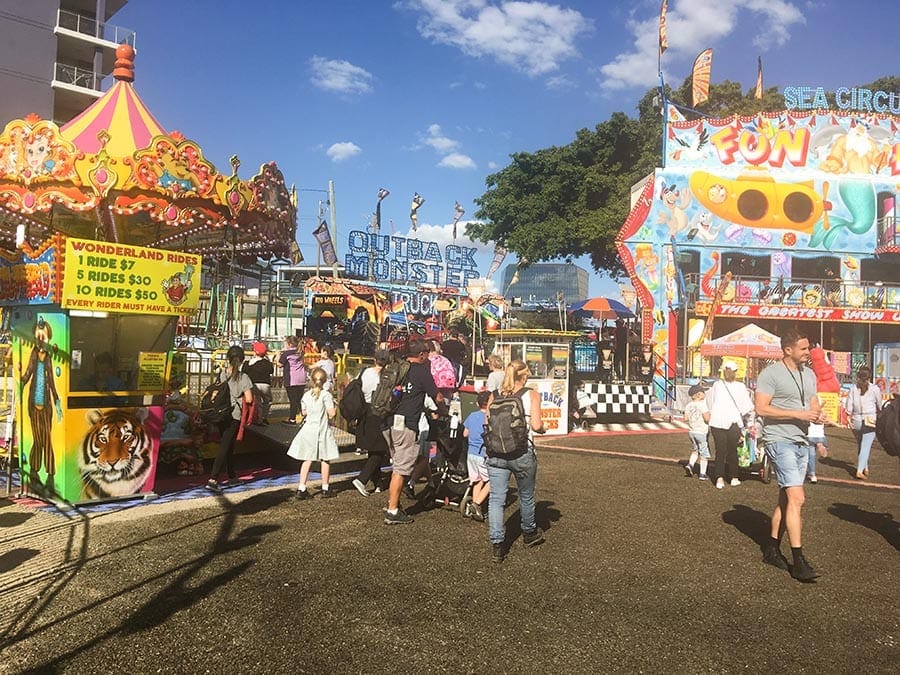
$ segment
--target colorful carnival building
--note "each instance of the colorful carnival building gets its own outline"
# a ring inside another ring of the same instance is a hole
[[[122,44],[118,49],[113,88],[63,128],[34,116],[9,122],[0,136],[0,305],[10,337],[17,447],[23,491],[68,502],[131,497],[153,491],[177,322],[197,312],[202,264],[222,258],[288,256],[294,243],[296,210],[275,163],[264,165],[258,175],[246,182],[237,177],[238,159],[232,157],[230,175],[219,174],[195,142],[162,128],[132,88],[134,49]]]
[[[709,363],[699,355],[699,343],[754,323],[777,336],[788,325],[797,325],[831,354],[838,372],[848,376],[861,362],[870,362],[882,343],[895,343],[900,335],[900,240],[896,227],[900,184],[900,117],[872,110],[872,102],[886,98],[884,91],[865,99],[838,92],[836,110],[812,109],[812,97],[785,96],[787,110],[721,119],[686,119],[675,106],[667,103],[662,166],[635,188],[632,209],[617,238],[618,249],[643,309],[643,341],[652,342],[663,366],[682,381],[709,373]],[[898,390],[900,381],[876,367],[875,377],[885,391]]]

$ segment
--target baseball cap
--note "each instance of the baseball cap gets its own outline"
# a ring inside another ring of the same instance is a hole
[[[690,397],[692,397],[699,393],[707,391],[707,387],[701,384],[695,384],[688,389],[688,393]]]
[[[411,340],[409,343],[409,355],[415,357],[424,353],[427,354],[431,350],[431,346],[424,340]]]
[[[267,346],[264,342],[260,341],[254,341],[252,348],[254,353],[258,356],[264,356],[267,352]]]
[[[725,360],[722,365],[723,369],[726,369],[736,371],[738,370],[738,365],[734,362],[729,360]]]

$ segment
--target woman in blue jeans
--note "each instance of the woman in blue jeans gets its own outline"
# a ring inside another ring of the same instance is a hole
[[[852,385],[845,404],[845,408],[850,420],[850,425],[856,439],[858,451],[857,467],[855,477],[859,480],[868,480],[869,473],[868,462],[871,448],[876,436],[875,429],[876,416],[881,407],[882,401],[882,396],[879,388],[871,382],[871,370],[864,366],[858,369],[856,383]]]
[[[500,393],[505,396],[516,395],[521,399],[529,429],[527,448],[522,456],[512,459],[489,457],[486,462],[490,481],[490,490],[488,520],[489,524],[489,538],[492,545],[492,560],[498,563],[504,560],[506,553],[504,516],[503,512],[511,474],[516,480],[524,545],[529,548],[544,542],[543,533],[537,526],[535,518],[535,487],[537,464],[533,440],[533,433],[543,434],[545,430],[540,415],[540,399],[537,391],[524,387],[530,375],[527,365],[520,360],[513,360],[506,367]]]

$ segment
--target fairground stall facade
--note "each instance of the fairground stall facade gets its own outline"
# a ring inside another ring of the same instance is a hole
[[[840,89],[830,102],[823,91],[788,87],[785,97],[786,110],[753,116],[688,120],[672,105],[667,105],[663,164],[637,188],[632,210],[618,236],[618,249],[635,288],[644,313],[644,340],[653,342],[659,356],[683,381],[709,373],[709,362],[699,356],[699,343],[735,330],[751,322],[777,335],[788,326],[798,326],[830,353],[837,372],[848,377],[859,364],[871,361],[880,343],[896,342],[900,331],[900,246],[896,225],[900,179],[900,118],[886,113],[888,93]],[[897,390],[900,381],[880,381],[883,390]]]
[[[119,46],[113,88],[63,128],[34,116],[9,122],[0,136],[0,302],[11,343],[17,451],[24,492],[68,502],[123,498],[152,492],[178,322],[195,314],[199,303],[201,267],[225,259],[288,256],[295,237],[295,209],[276,165],[268,164],[248,183],[237,178],[238,160],[233,157],[231,176],[219,174],[197,145],[176,132],[166,133],[132,89],[134,51],[129,45]]]

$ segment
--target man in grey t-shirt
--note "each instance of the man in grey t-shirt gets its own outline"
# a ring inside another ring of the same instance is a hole
[[[758,377],[755,401],[755,412],[763,420],[763,441],[766,453],[775,470],[780,489],[778,503],[772,515],[771,538],[763,547],[764,561],[781,569],[790,571],[792,576],[802,582],[810,582],[819,576],[804,558],[802,551],[802,507],[805,501],[804,484],[808,458],[807,432],[809,423],[821,423],[825,421],[816,394],[816,377],[807,364],[810,350],[808,339],[794,330],[787,330],[781,338],[783,359],[764,369]],[[793,567],[780,551],[780,539],[786,528],[793,555]]]

